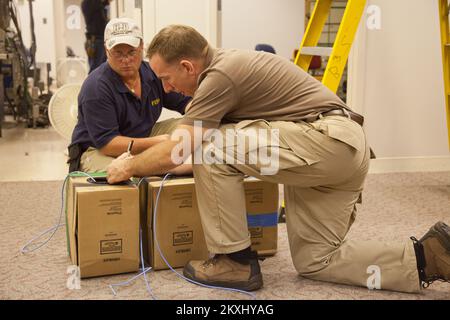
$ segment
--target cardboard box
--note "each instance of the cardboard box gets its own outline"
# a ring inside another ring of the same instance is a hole
[[[204,260],[209,256],[200,219],[195,191],[194,179],[190,178],[176,178],[165,181],[161,192],[156,213],[156,235],[161,251],[172,267],[183,267],[189,260]],[[152,266],[154,270],[166,269],[168,268],[161,256],[154,240],[153,223],[153,212],[157,199],[158,192],[161,185],[161,179],[157,177],[148,179],[147,182],[142,182],[140,190],[141,198],[141,222],[142,228],[147,231],[143,233],[144,253],[144,259]]]
[[[81,176],[79,177],[70,177],[67,183],[66,196],[66,223],[68,251],[73,265],[79,266],[81,278],[132,272],[138,271],[140,259],[139,250],[139,190],[133,185],[104,185],[90,183],[87,177]]]
[[[194,179],[192,178],[176,178],[165,181],[158,203],[156,223],[156,233],[160,249],[172,267],[182,267],[191,260],[203,260],[209,257],[199,214]],[[251,178],[245,180],[246,205],[253,250],[257,250],[259,255],[268,255],[275,254],[277,249],[278,185]],[[161,256],[153,238],[153,210],[157,200],[157,195],[161,185],[161,179],[156,176],[141,183],[140,193],[141,211],[141,224],[143,229],[144,257],[147,262],[156,270],[168,268]]]
[[[251,235],[252,249],[258,252],[258,255],[263,256],[274,255],[277,250],[278,226],[278,202],[279,198],[278,185],[253,178],[247,178],[244,182],[244,186],[246,197],[246,204],[248,227]]]

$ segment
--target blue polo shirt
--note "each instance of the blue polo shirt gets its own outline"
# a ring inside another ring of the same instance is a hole
[[[71,145],[80,144],[83,151],[90,147],[100,149],[110,142],[117,135],[138,138],[145,138],[149,136],[152,129],[161,114],[163,107],[184,114],[185,107],[190,98],[174,92],[168,93],[164,92],[161,81],[157,78],[147,62],[142,63],[139,71],[141,79],[141,100],[132,94],[123,82],[118,74],[112,70],[106,61],[92,72],[84,82],[78,97],[78,122],[73,132]]]

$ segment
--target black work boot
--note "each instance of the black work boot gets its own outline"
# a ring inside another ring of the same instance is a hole
[[[414,237],[410,237],[413,241],[417,260],[417,266],[422,287],[426,288],[436,280],[446,282],[450,282],[450,227],[442,221],[440,221],[430,228],[430,229],[419,241]]]
[[[230,254],[217,254],[212,258],[205,261],[190,261],[184,268],[183,275],[190,279],[203,284],[249,291],[257,290],[263,286],[263,280],[258,260],[257,255],[248,248],[239,252]]]

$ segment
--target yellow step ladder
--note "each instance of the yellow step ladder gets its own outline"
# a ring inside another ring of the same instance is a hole
[[[325,24],[330,12],[333,0],[317,0],[295,59],[293,62],[307,72],[313,56],[330,56],[321,82],[332,91],[336,93],[338,89],[347,61],[356,32],[366,4],[366,0],[348,0],[333,46],[334,47],[321,47],[317,46]],[[279,217],[279,222],[285,222],[285,204],[283,199],[280,210]]]
[[[323,28],[329,15],[333,0],[317,0],[296,57],[294,63],[307,72],[313,56],[330,56],[322,79],[322,83],[335,93],[339,87],[340,82],[347,62],[348,57],[359,23],[364,11],[366,0],[348,0],[333,46],[334,47],[321,47],[317,46],[322,33]]]
[[[440,26],[441,36],[442,52],[443,66],[444,84],[446,107],[447,122],[449,149],[450,147],[450,35],[449,18],[449,14],[450,4],[445,0],[440,0],[439,5]]]

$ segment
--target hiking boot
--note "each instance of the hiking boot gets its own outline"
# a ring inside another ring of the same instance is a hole
[[[263,286],[263,281],[257,257],[253,257],[249,259],[244,263],[238,262],[225,254],[218,254],[211,258],[205,261],[190,261],[184,268],[183,274],[187,278],[206,285],[231,288],[247,291],[257,290]]]
[[[436,280],[446,282],[450,282],[450,227],[442,221],[438,222],[418,241],[415,237],[411,237],[414,243],[414,247],[416,255],[419,274],[419,278],[423,288],[427,288],[432,283]]]

